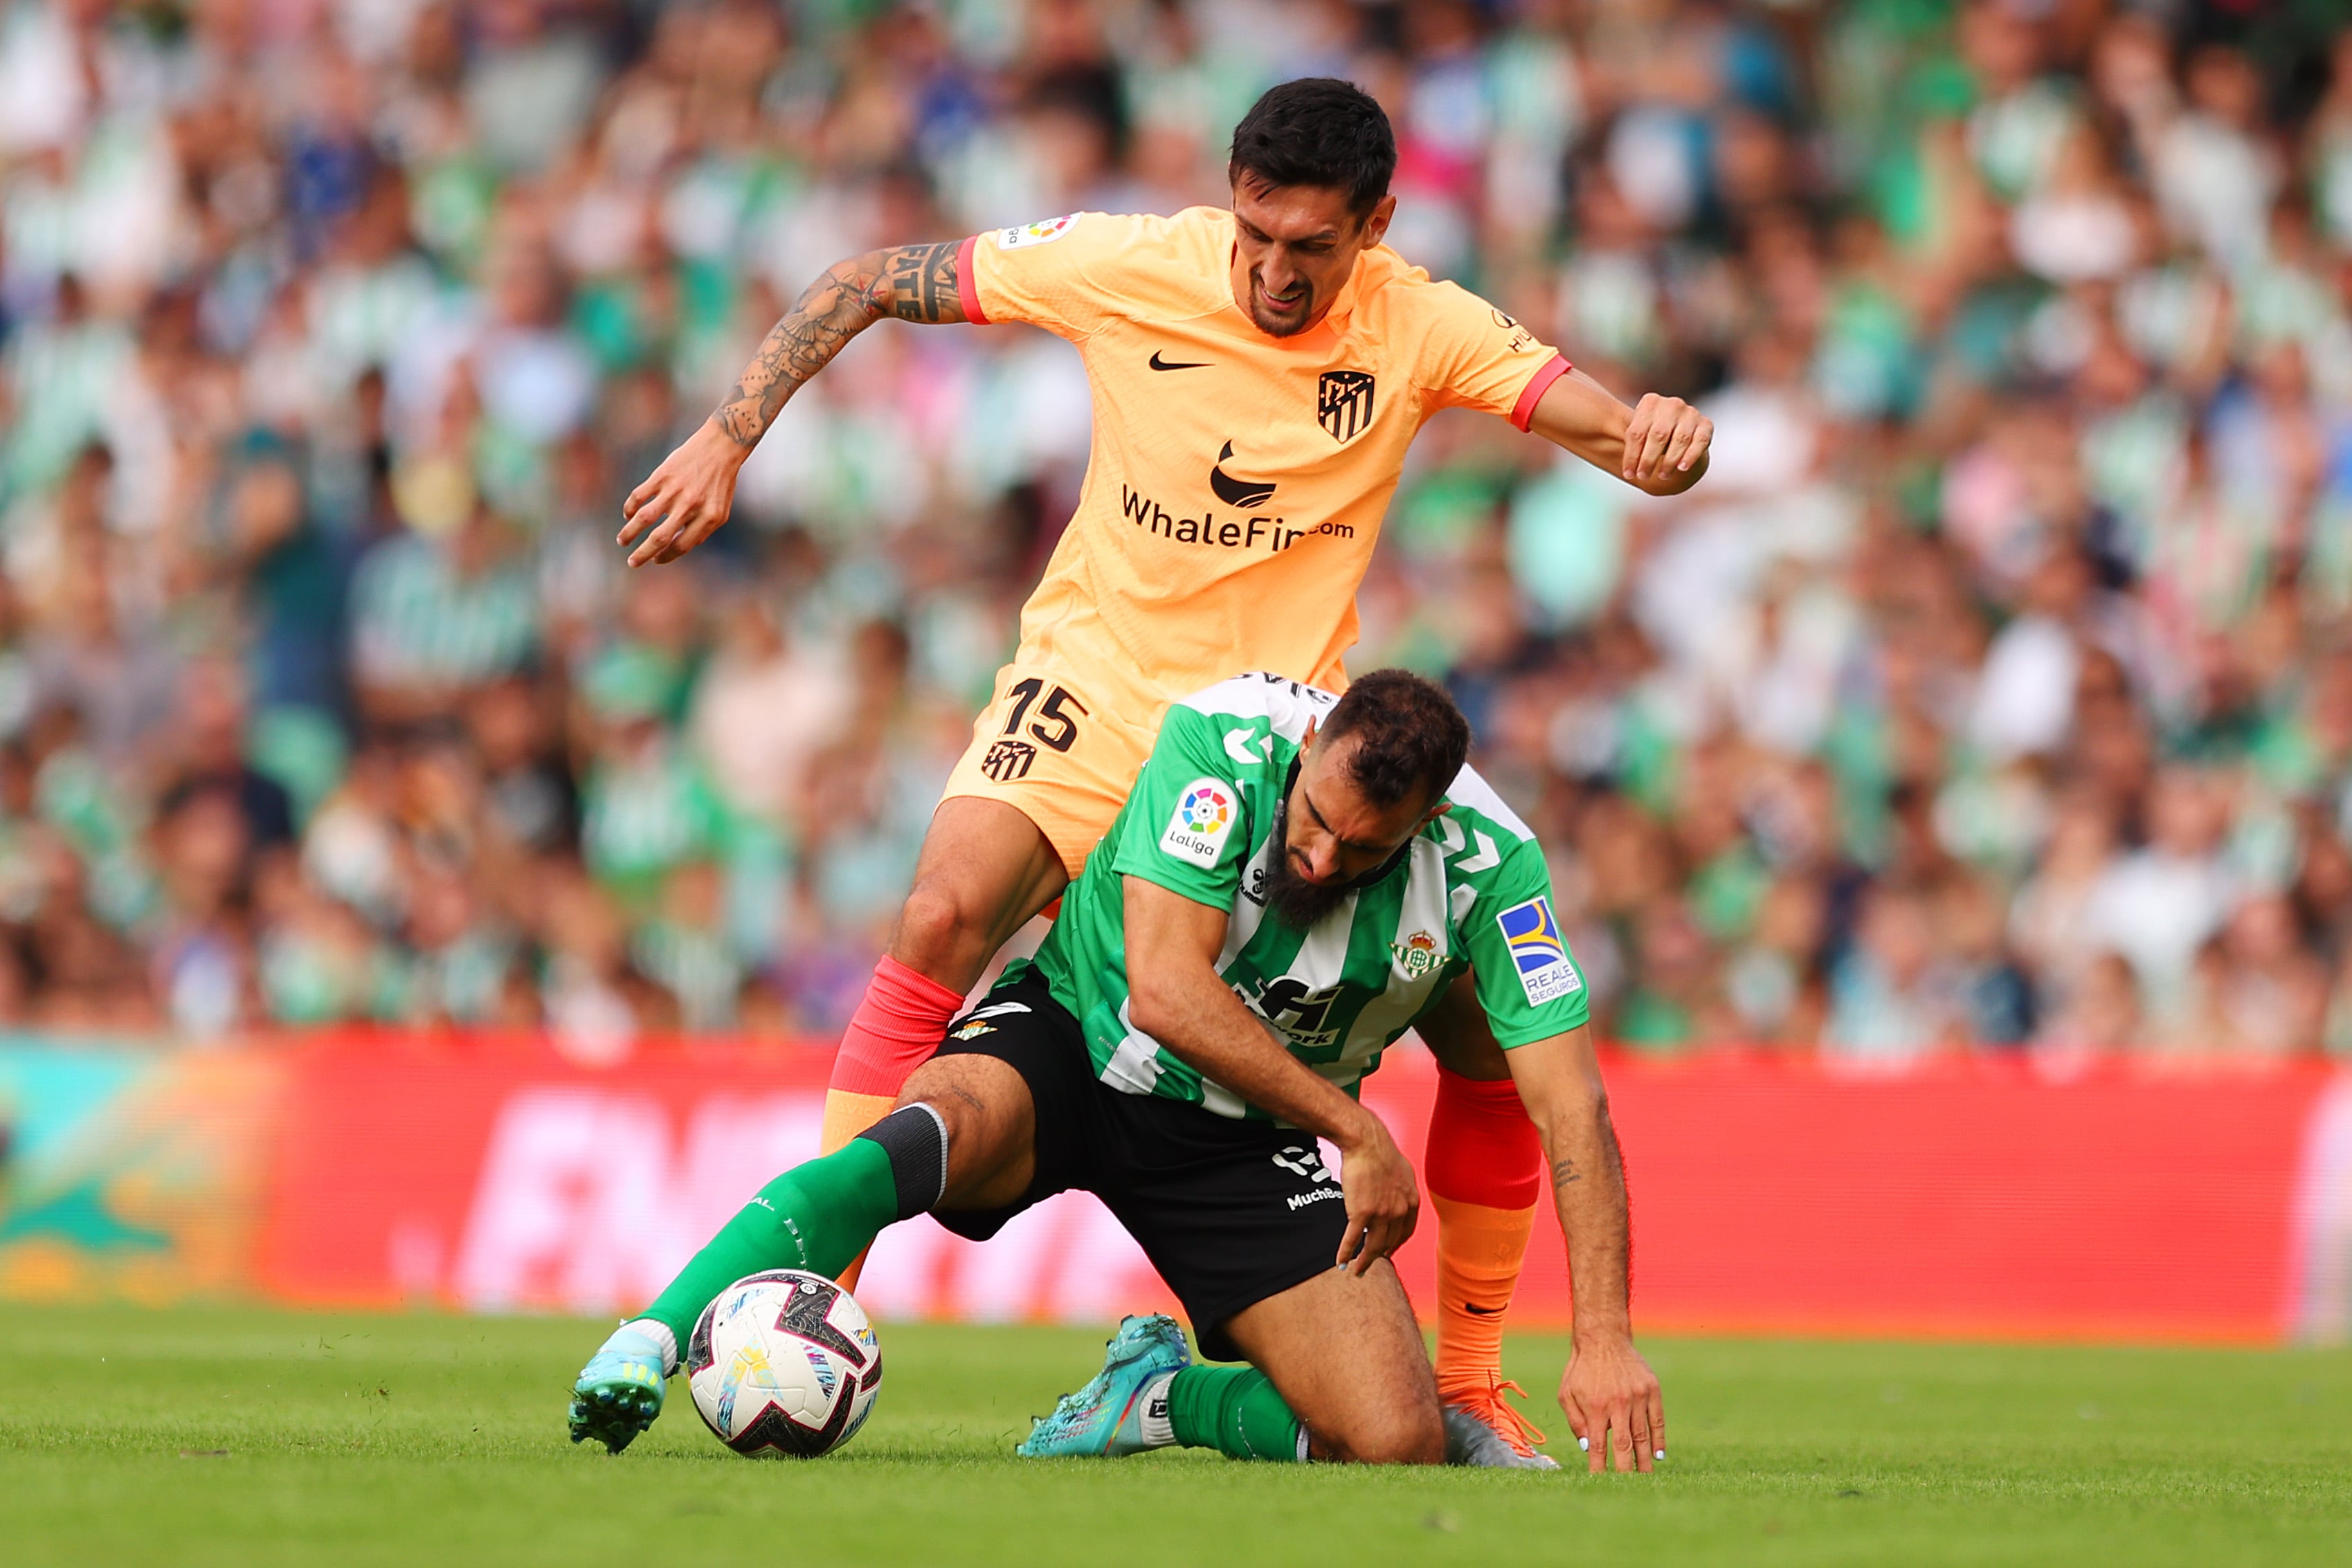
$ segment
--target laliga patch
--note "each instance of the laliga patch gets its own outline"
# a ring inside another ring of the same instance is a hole
[[[1027,246],[1049,244],[1064,235],[1075,221],[1075,214],[1004,228],[999,231],[995,239],[999,250],[1009,250]]]
[[[1496,918],[1513,958],[1519,980],[1529,1005],[1539,1006],[1580,990],[1583,983],[1570,960],[1547,897],[1540,895],[1501,911]]]
[[[1218,862],[1236,813],[1234,790],[1217,779],[1201,778],[1192,782],[1182,791],[1159,848],[1173,857],[1213,867]]]

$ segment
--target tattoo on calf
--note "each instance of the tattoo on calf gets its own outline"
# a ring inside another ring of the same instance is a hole
[[[930,323],[963,321],[958,261],[960,241],[880,250],[836,264],[805,290],[790,311],[771,329],[752,360],[714,416],[726,435],[744,447],[755,445],[787,400],[841,350],[850,339],[884,316]]]
[[[1581,1179],[1581,1173],[1578,1171],[1572,1159],[1564,1157],[1554,1162],[1551,1167],[1551,1175],[1556,1186],[1564,1186]]]

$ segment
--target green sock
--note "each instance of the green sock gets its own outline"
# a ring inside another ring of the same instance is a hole
[[[767,1270],[793,1267],[834,1278],[869,1246],[877,1233],[897,1218],[897,1192],[888,1153],[878,1144],[860,1136],[834,1153],[803,1164],[775,1178],[720,1229],[640,1316],[657,1320],[671,1330],[681,1355],[705,1307],[738,1279]]]
[[[1296,1462],[1306,1458],[1304,1428],[1265,1375],[1255,1368],[1192,1365],[1176,1372],[1169,1390],[1169,1416],[1177,1444],[1189,1448],[1212,1448],[1233,1458]]]

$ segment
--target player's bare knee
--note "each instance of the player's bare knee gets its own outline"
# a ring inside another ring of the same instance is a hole
[[[1415,1362],[1413,1370],[1419,1375],[1405,1379],[1396,1402],[1385,1411],[1390,1426],[1388,1440],[1391,1457],[1381,1462],[1423,1465],[1444,1463],[1445,1442],[1442,1406],[1433,1371],[1425,1362]]]
[[[1429,1409],[1385,1410],[1351,1424],[1347,1430],[1313,1434],[1318,1447],[1340,1462],[1373,1465],[1436,1465],[1444,1463],[1444,1437],[1441,1416],[1433,1404]]]
[[[910,1075],[897,1099],[898,1107],[923,1104],[938,1116],[947,1135],[946,1177],[941,1201],[949,1207],[988,1206],[1025,1186],[1029,1145],[1034,1134],[1034,1110],[1027,1084],[1015,1069],[1001,1060],[974,1054],[934,1058]]]
[[[927,876],[916,882],[902,907],[891,946],[892,956],[899,962],[950,987],[974,979],[987,956],[989,914],[978,897],[969,896],[949,878]]]
[[[1385,1435],[1354,1462],[1375,1465],[1433,1466],[1444,1464],[1444,1447],[1442,1427],[1424,1432],[1417,1429]]]
[[[1398,1462],[1418,1465],[1443,1465],[1445,1461],[1445,1439],[1441,1410],[1433,1403],[1425,1412],[1419,1412],[1411,1427],[1409,1446]]]
[[[941,1117],[951,1139],[978,1143],[1018,1121],[1027,1113],[1028,1088],[1017,1071],[1001,1059],[974,1055],[934,1057],[918,1068],[902,1087],[895,1103],[901,1107],[919,1102],[933,1105]]]

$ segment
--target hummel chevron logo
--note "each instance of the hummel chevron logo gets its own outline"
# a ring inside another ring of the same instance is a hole
[[[1439,819],[1438,832],[1444,854],[1450,858],[1459,853],[1475,839],[1478,852],[1454,862],[1454,869],[1466,874],[1491,869],[1500,863],[1500,854],[1493,839],[1482,831],[1474,830],[1467,839],[1458,823],[1449,817]]]
[[[1171,362],[1162,361],[1160,351],[1155,350],[1147,363],[1152,371],[1165,371],[1198,368],[1206,368],[1210,362],[1206,361],[1193,362]]]

